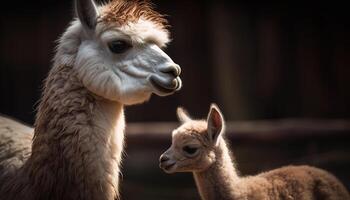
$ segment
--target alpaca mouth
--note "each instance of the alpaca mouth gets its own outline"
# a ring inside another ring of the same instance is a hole
[[[149,79],[150,81],[150,82],[155,89],[161,93],[162,94],[158,94],[162,96],[165,95],[169,95],[175,92],[180,90],[182,86],[182,82],[179,76],[178,76],[174,78],[162,78],[156,75],[151,75]]]
[[[168,164],[164,163],[160,163],[160,165],[159,165],[161,169],[163,169],[165,172],[170,173],[171,173],[170,170],[171,170],[173,166],[175,166],[176,163],[175,162],[173,163],[166,163]]]

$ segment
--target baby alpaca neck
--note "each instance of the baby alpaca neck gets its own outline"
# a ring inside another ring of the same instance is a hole
[[[219,144],[214,151],[215,151],[215,162],[207,169],[203,171],[198,172],[194,172],[194,176],[196,184],[199,190],[200,195],[203,200],[213,200],[217,199],[224,200],[231,200],[235,197],[234,199],[239,199],[239,195],[237,191],[239,191],[239,183],[238,185],[240,179],[232,162],[229,151],[225,142],[223,138],[221,138]]]

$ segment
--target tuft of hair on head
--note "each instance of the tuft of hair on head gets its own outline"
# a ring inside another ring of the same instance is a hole
[[[215,146],[218,145],[219,139],[223,133],[225,128],[225,122],[222,114],[218,106],[214,103],[212,103],[210,107],[209,112],[207,118],[207,130],[209,141],[211,141]]]
[[[169,25],[167,20],[166,20],[164,15],[161,14],[154,10],[153,4],[148,0],[112,0],[103,6],[103,12],[100,17],[102,21],[109,22],[114,22],[120,25],[124,25],[130,22],[135,22],[141,19],[153,22],[155,24],[165,31]]]

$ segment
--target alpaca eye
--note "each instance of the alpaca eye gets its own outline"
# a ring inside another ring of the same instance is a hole
[[[117,41],[113,41],[108,44],[108,46],[111,51],[116,54],[120,54],[125,52],[133,46],[127,42],[123,40],[115,40]]]
[[[186,147],[183,147],[183,151],[188,154],[191,155],[195,154],[197,152],[198,148],[188,146],[184,146]]]

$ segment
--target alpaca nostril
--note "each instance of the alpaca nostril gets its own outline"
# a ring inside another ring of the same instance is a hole
[[[180,69],[179,65],[178,65],[174,64],[176,65],[171,65],[165,68],[160,70],[161,72],[165,73],[170,74],[176,77],[180,75],[181,71],[181,67]]]
[[[163,163],[161,162],[165,162],[169,160],[169,157],[162,155],[160,158],[160,162]]]

